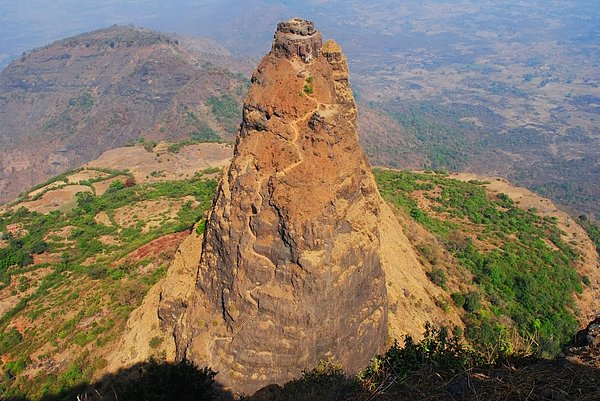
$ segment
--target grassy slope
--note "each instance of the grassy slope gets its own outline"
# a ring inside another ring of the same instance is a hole
[[[423,174],[380,170],[375,173],[383,197],[392,204],[405,210],[415,221],[434,233],[463,269],[468,269],[479,291],[464,293],[456,292],[448,294],[454,304],[465,309],[468,337],[477,344],[493,346],[500,339],[503,347],[511,347],[508,329],[515,327],[523,338],[536,340],[539,352],[551,356],[556,355],[577,329],[576,310],[573,294],[583,292],[582,280],[573,266],[578,257],[573,247],[562,240],[560,231],[552,219],[541,219],[534,210],[526,211],[518,208],[509,197],[503,194],[489,198],[481,182],[463,182],[447,178],[442,174]],[[447,272],[442,265],[431,272],[431,279],[443,286]]]
[[[216,187],[215,179],[204,179],[201,173],[192,179],[183,181],[168,181],[127,187],[118,180],[102,197],[86,193],[78,194],[78,207],[66,212],[55,211],[44,215],[21,208],[11,212],[5,212],[0,218],[0,232],[13,223],[21,223],[27,234],[19,238],[10,238],[0,250],[0,285],[17,294],[22,293],[18,304],[0,318],[0,350],[7,361],[0,386],[4,395],[23,393],[36,398],[48,392],[55,393],[80,381],[87,380],[94,371],[107,363],[102,357],[102,350],[119,338],[130,312],[139,306],[147,290],[164,275],[172,254],[153,254],[140,260],[127,258],[128,254],[155,239],[174,233],[191,229],[195,222],[199,221],[210,206]],[[159,218],[158,224],[150,224],[149,216],[144,217],[141,212],[153,201],[164,201],[165,207]],[[114,217],[121,208],[139,206],[140,216],[132,215],[127,225],[119,225]],[[35,254],[50,255],[48,262],[32,264]],[[101,212],[107,215],[110,223],[102,224],[95,217]],[[43,274],[33,280],[30,273],[43,270]],[[182,197],[188,197],[186,202],[179,202]]]

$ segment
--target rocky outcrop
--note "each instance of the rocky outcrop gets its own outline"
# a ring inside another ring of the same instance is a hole
[[[315,57],[319,56],[322,44],[322,37],[319,31],[316,31],[312,22],[299,19],[292,19],[292,20],[278,24],[273,43],[272,54],[288,58],[297,57],[301,58],[304,62],[308,63]]]
[[[310,22],[294,19],[278,25],[271,52],[265,56],[252,77],[252,85],[245,101],[243,119],[230,168],[221,183],[207,225],[198,275],[197,290],[177,330],[178,355],[219,370],[218,381],[247,393],[274,382],[281,383],[298,376],[303,369],[310,368],[323,359],[332,358],[350,372],[357,372],[384,345],[387,319],[386,285],[380,257],[379,219],[381,202],[369,165],[357,140],[356,121],[357,111],[349,85],[346,61],[339,46],[330,40],[322,46],[320,34]]]

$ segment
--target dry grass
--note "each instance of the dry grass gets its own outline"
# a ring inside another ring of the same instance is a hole
[[[369,395],[363,394],[349,398],[355,401],[375,400],[380,401],[446,401],[535,401],[539,400],[590,401],[600,399],[600,371],[596,368],[579,364],[569,359],[536,362],[525,359],[498,367],[469,369],[457,374],[449,375],[439,371],[430,365],[408,376],[401,383],[391,382]]]

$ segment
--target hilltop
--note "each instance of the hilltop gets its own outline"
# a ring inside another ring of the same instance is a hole
[[[235,135],[241,100],[249,84],[242,74],[223,68],[234,64],[227,52],[208,41],[180,39],[171,36],[141,28],[115,26],[65,39],[26,53],[6,67],[0,74],[0,118],[3,123],[0,131],[0,202],[14,199],[20,192],[52,176],[76,167],[99,156],[103,151],[142,139],[149,142],[167,139],[172,142],[186,140],[197,141],[228,141]]]

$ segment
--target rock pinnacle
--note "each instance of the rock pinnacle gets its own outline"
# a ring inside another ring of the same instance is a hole
[[[298,377],[303,369],[310,369],[324,359],[332,359],[350,372],[357,372],[384,345],[387,317],[386,286],[379,253],[380,243],[378,227],[381,202],[371,170],[357,137],[356,122],[357,109],[349,86],[346,60],[339,46],[331,40],[323,44],[320,32],[315,30],[312,22],[294,19],[278,24],[271,51],[265,56],[252,76],[252,84],[244,104],[242,124],[235,147],[233,160],[219,187],[207,224],[197,279],[197,290],[177,332],[178,353],[200,364],[207,364],[220,372],[216,380],[248,394],[267,384],[280,383]],[[210,323],[203,317],[209,310],[216,316]]]

